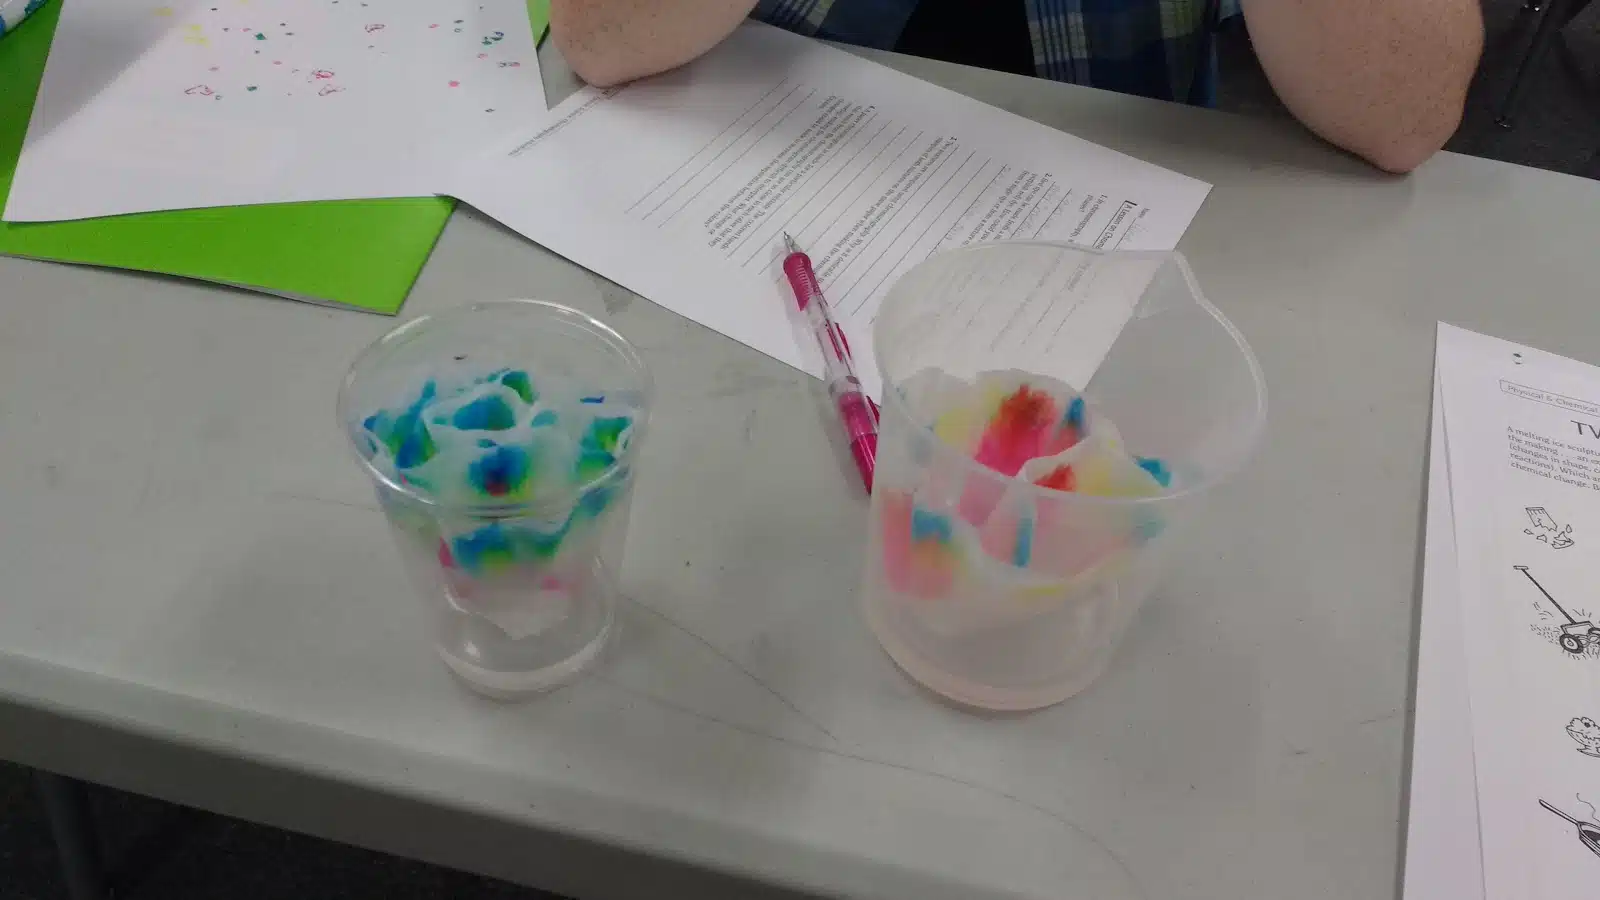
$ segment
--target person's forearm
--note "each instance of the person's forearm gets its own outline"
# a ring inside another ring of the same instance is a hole
[[[1408,172],[1439,150],[1459,125],[1467,89],[1481,54],[1484,30],[1478,0],[1244,0],[1245,19],[1258,57],[1276,92],[1289,110],[1315,133],[1391,172]]]
[[[700,56],[732,32],[754,7],[756,0],[551,0],[550,17],[552,35],[568,64],[587,82],[603,88],[674,68]]]

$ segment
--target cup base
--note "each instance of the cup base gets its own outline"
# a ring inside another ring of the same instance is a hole
[[[485,648],[479,646],[482,627],[495,628],[480,617],[451,617],[451,623],[437,638],[434,649],[447,668],[471,690],[493,699],[511,701],[526,699],[554,689],[575,679],[600,657],[613,629],[617,594],[612,576],[603,563],[597,561],[582,600],[575,603],[572,615],[560,627],[517,640],[502,632],[494,635],[497,645],[515,647],[529,663],[528,667],[491,667],[481,664]]]
[[[1114,655],[1114,646],[1107,646],[1071,676],[1060,681],[1023,687],[1002,687],[979,682],[951,673],[911,647],[886,619],[879,605],[868,600],[864,605],[867,622],[883,650],[906,675],[924,687],[962,706],[997,712],[1026,712],[1045,708],[1066,701],[1089,687],[1106,671]]]

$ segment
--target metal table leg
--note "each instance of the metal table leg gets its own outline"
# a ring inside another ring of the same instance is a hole
[[[67,777],[36,770],[34,776],[52,833],[60,862],[68,896],[72,900],[107,900],[111,897],[101,860],[98,837],[95,831],[84,783]]]

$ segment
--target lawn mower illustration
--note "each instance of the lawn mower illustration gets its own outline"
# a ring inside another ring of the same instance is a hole
[[[1562,649],[1573,655],[1583,655],[1590,646],[1600,641],[1600,627],[1589,621],[1578,621],[1532,576],[1527,566],[1514,566],[1515,569],[1523,573],[1549,602],[1557,610],[1567,619],[1569,624],[1561,626],[1558,642]]]

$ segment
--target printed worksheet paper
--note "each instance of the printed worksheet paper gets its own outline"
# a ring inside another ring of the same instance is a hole
[[[436,195],[463,158],[481,153],[513,129],[541,119],[547,112],[525,0],[437,0],[408,4],[389,0],[71,0],[64,5],[4,216],[9,221],[65,220],[163,210],[300,201]]]
[[[1491,900],[1572,900],[1594,897],[1600,870],[1600,634],[1595,588],[1600,578],[1600,369],[1505,341],[1441,325],[1438,352],[1448,446],[1482,845],[1484,895]]]
[[[785,231],[810,253],[825,291],[855,342],[859,369],[870,393],[879,393],[868,335],[879,303],[899,274],[937,251],[1000,239],[1055,240],[1101,249],[1172,250],[1204,200],[1209,185],[1106,149],[821,44],[765,25],[748,23],[709,55],[675,72],[618,89],[579,91],[538,127],[464,169],[452,192],[520,233],[660,304],[788,363],[807,368],[787,315],[780,266]],[[1050,328],[1067,332],[1075,297],[1063,295]],[[1119,330],[1138,295],[1135,290],[1113,327]]]
[[[1470,698],[1468,694],[1459,579],[1459,563],[1454,533],[1449,449],[1445,434],[1443,394],[1436,371],[1429,445],[1423,574],[1406,839],[1403,896],[1408,900],[1484,900],[1483,876]]]

